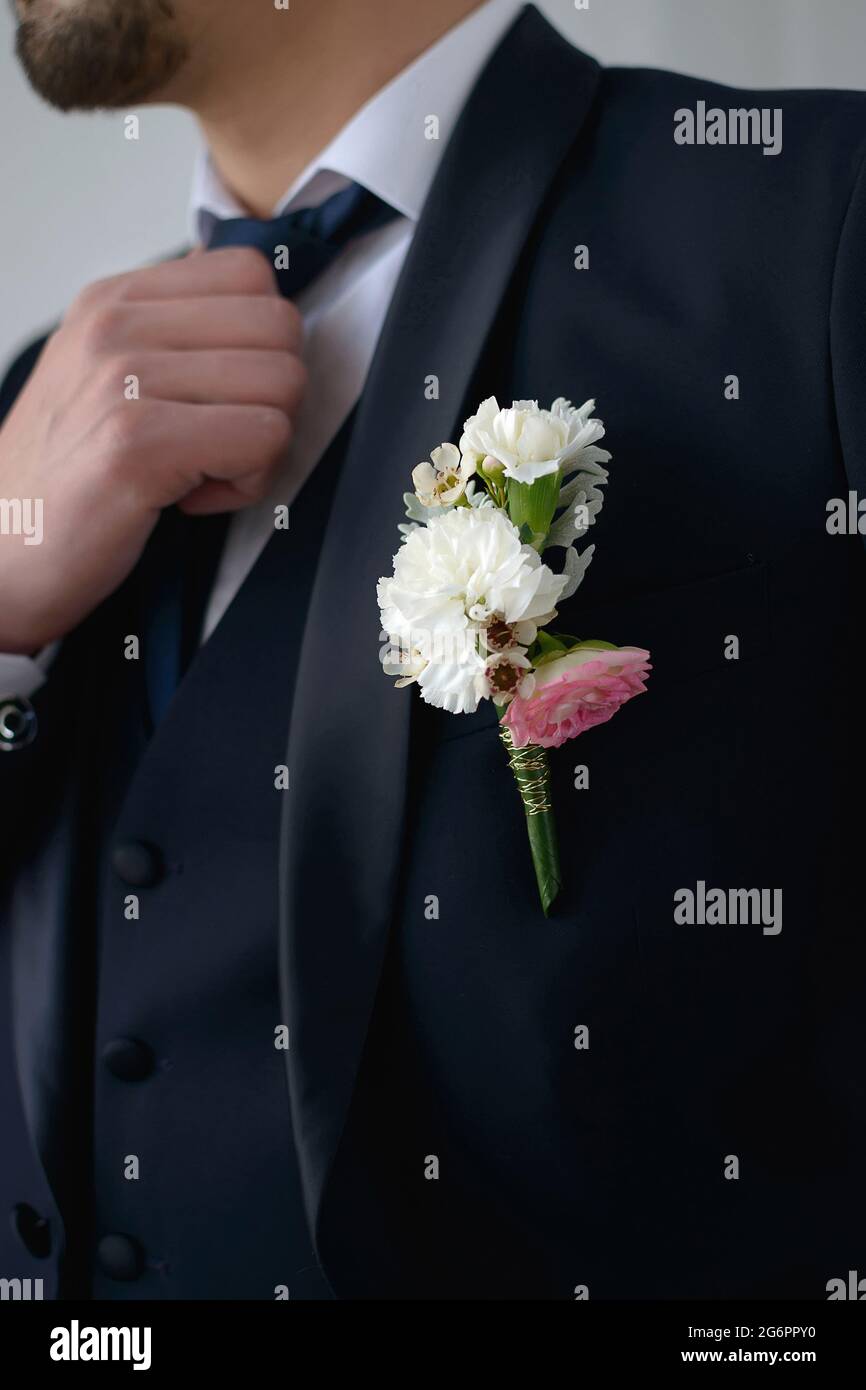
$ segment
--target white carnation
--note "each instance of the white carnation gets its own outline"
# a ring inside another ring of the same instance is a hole
[[[417,678],[424,700],[452,712],[472,712],[490,692],[485,674],[486,650],[481,639],[490,622],[546,624],[555,614],[555,606],[567,577],[554,575],[531,547],[521,544],[518,532],[505,514],[496,508],[457,507],[409,533],[394,559],[394,576],[379,580],[378,595],[383,629],[392,643],[412,654],[420,671]]]
[[[490,397],[481,404],[477,413],[465,422],[460,448],[464,459],[477,465],[489,456],[503,464],[505,476],[530,485],[541,477],[560,471],[567,473],[578,466],[591,473],[604,473],[600,464],[611,459],[607,451],[594,447],[605,434],[602,420],[591,418],[596,401],[588,401],[578,409],[564,398],[556,398],[550,410],[541,409],[536,401],[515,400],[510,408],[500,409],[496,397]]]

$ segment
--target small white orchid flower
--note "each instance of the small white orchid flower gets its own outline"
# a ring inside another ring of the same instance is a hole
[[[470,479],[476,471],[476,461],[470,458],[462,459],[459,451],[453,444],[445,443],[431,453],[432,462],[426,461],[419,464],[411,473],[416,495],[423,506],[446,505],[455,505],[463,495]]]
[[[507,703],[516,696],[527,699],[534,693],[536,680],[531,664],[524,651],[518,648],[510,648],[505,651],[491,655],[486,662],[484,675],[489,695],[497,704],[502,705]]]
[[[416,682],[429,662],[416,649],[400,646],[392,643],[381,657],[384,675],[400,677],[395,683],[396,688],[402,688]]]
[[[508,623],[498,618],[488,622],[481,634],[485,650],[492,653],[500,653],[516,647],[528,648],[535,641],[538,629],[536,623],[529,621]]]

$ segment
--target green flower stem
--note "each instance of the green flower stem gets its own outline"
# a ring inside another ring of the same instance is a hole
[[[543,911],[546,918],[562,884],[554,814],[551,805],[550,774],[547,750],[535,745],[520,749],[514,747],[511,731],[506,725],[500,725],[500,737],[508,756],[508,761],[516,780],[525,811],[529,842]]]

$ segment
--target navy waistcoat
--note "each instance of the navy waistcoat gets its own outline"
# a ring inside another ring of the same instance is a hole
[[[289,529],[277,529],[210,640],[199,650],[154,736],[148,740],[142,663],[122,658],[134,611],[122,595],[93,645],[103,697],[101,779],[91,799],[88,844],[97,848],[98,940],[91,955],[95,1024],[93,1043],[93,1154],[79,1146],[76,1181],[67,1201],[67,1263],[74,1291],[87,1281],[95,1298],[330,1298],[311,1247],[295,1156],[285,1070],[285,1037],[279,1003],[276,864],[285,746],[297,660],[320,544],[352,422],[348,422],[291,508]],[[88,1211],[86,1171],[92,1161],[94,1206]]]

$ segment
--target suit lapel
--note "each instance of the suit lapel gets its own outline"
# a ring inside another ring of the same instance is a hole
[[[324,1190],[352,1095],[385,951],[398,883],[412,690],[397,691],[381,671],[375,589],[378,577],[389,572],[411,468],[462,425],[465,397],[544,195],[580,129],[597,87],[599,66],[559,37],[532,6],[524,9],[481,75],[443,157],[398,284],[371,368],[320,559],[300,660],[288,754],[290,786],[284,805],[281,853],[281,987],[290,1040],[287,1062],[296,1138],[314,1238]],[[433,373],[439,378],[439,400],[425,399],[425,380]]]

